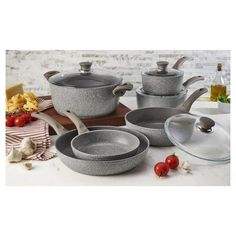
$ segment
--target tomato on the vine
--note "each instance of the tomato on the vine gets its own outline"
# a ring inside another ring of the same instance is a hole
[[[31,114],[29,113],[24,113],[20,116],[23,117],[25,119],[25,123],[29,123],[31,120]]]
[[[10,127],[14,126],[14,122],[15,118],[11,116],[6,116],[6,126]]]
[[[166,157],[165,162],[169,167],[171,169],[177,169],[177,168],[179,165],[179,160],[177,156],[176,157],[175,153]]]
[[[24,126],[26,122],[24,118],[25,117],[20,116],[18,118],[17,116],[14,120],[14,122],[15,126],[19,127],[23,127]]]
[[[157,176],[158,175],[160,177],[164,176],[168,176],[167,175],[169,171],[169,166],[164,162],[159,162],[154,166],[154,170]]]

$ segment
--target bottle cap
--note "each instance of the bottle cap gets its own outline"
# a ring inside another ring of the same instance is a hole
[[[219,63],[217,65],[217,70],[220,71],[222,70],[222,65],[223,64]]]

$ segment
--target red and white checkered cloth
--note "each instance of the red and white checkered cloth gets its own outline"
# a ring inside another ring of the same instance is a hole
[[[56,156],[56,152],[49,151],[47,150],[49,147],[51,143],[49,136],[49,131],[48,124],[42,120],[39,119],[37,120],[29,123],[23,127],[6,127],[6,152],[8,153],[11,147],[13,146],[17,148],[19,148],[19,146],[23,138],[28,137],[29,137],[37,144],[37,148],[36,152],[32,155],[27,157],[25,157],[25,159],[32,160],[47,160],[52,158]],[[47,109],[53,106],[51,100],[45,100],[42,98],[38,98],[37,100],[39,104],[40,111],[42,111]]]

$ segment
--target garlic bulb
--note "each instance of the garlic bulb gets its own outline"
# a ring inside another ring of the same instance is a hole
[[[33,154],[35,151],[37,147],[36,143],[35,143],[28,137],[26,138],[24,138],[21,142],[19,151],[21,151],[25,156],[29,156]]]
[[[7,158],[10,163],[16,162],[20,162],[22,159],[22,153],[15,148],[13,146],[8,154]]]

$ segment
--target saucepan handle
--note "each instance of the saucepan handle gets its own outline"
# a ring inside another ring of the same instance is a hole
[[[47,80],[52,76],[61,72],[57,71],[49,71],[45,73],[44,72],[44,76]]]
[[[183,104],[180,108],[180,110],[182,110],[184,112],[189,112],[193,103],[202,95],[208,91],[207,88],[201,88],[197,90],[191,94],[188,98]]]
[[[41,119],[43,120],[51,126],[55,131],[57,135],[61,135],[67,132],[68,130],[55,120],[48,115],[41,112],[34,112],[30,115],[36,118]]]
[[[124,83],[115,87],[113,90],[113,94],[116,96],[120,97],[124,95],[126,92],[127,91],[131,91],[133,89],[133,85],[131,83],[127,82],[125,83]]]
[[[177,61],[173,66],[172,68],[178,70],[179,70],[180,66],[181,66],[185,63],[184,62],[188,61],[192,61],[194,59],[191,57],[187,57],[185,56],[181,58],[177,60]]]
[[[72,112],[68,110],[69,111],[65,111],[64,113],[75,125],[77,129],[78,133],[78,134],[82,134],[88,132],[89,132],[89,131],[85,125],[80,119],[77,115]]]
[[[183,85],[187,90],[189,87],[189,86],[197,82],[206,79],[202,76],[196,76],[192,77],[183,83]]]

